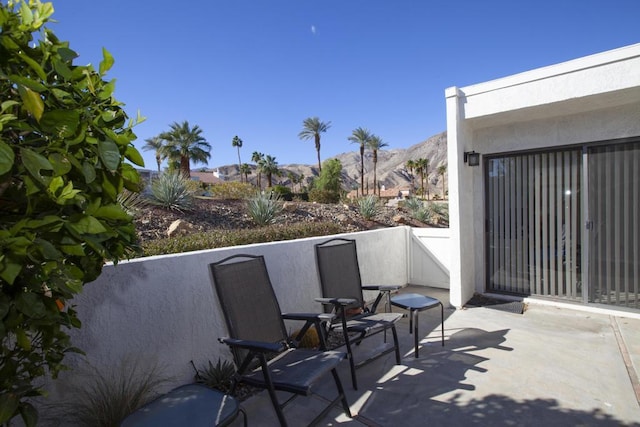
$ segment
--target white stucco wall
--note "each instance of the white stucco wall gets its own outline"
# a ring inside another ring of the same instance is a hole
[[[461,306],[476,292],[483,292],[485,284],[484,233],[484,194],[482,166],[470,167],[463,163],[463,152],[473,150],[484,155],[627,138],[640,135],[640,43],[622,48],[488,82],[462,88],[453,87],[446,90],[450,197],[450,218],[452,251],[451,270],[451,299],[454,306]]]
[[[202,366],[209,360],[214,362],[222,355],[228,357],[227,347],[217,342],[217,338],[226,335],[226,327],[218,306],[208,271],[208,264],[234,254],[245,253],[264,256],[273,286],[282,310],[292,312],[318,312],[322,309],[313,299],[321,295],[315,262],[314,244],[327,240],[330,236],[243,246],[163,256],[143,258],[104,267],[102,275],[94,282],[86,285],[83,292],[74,301],[83,324],[81,329],[72,331],[72,343],[86,352],[86,358],[92,365],[105,368],[118,365],[121,361],[134,355],[145,363],[158,363],[173,380],[167,387],[192,382],[194,372],[189,362],[193,360],[197,366]],[[396,227],[386,229],[339,235],[356,239],[360,266],[363,283],[403,285],[409,284],[408,251],[409,227]],[[72,372],[61,375],[61,379],[49,385],[51,394],[64,393]],[[71,366],[77,366],[81,361],[72,357],[68,361]]]
[[[420,285],[448,289],[450,282],[451,248],[450,241],[450,232],[449,228],[413,228],[409,237],[410,252],[409,253],[409,283],[412,285]]]

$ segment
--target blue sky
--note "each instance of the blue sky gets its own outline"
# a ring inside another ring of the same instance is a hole
[[[379,136],[393,148],[406,148],[446,129],[444,90],[448,87],[470,85],[640,42],[640,1],[636,0],[319,0],[196,0],[181,2],[161,0],[54,0],[54,32],[80,54],[76,64],[100,63],[102,47],[108,49],[117,61],[107,77],[117,79],[115,97],[126,104],[125,109],[132,118],[139,110],[148,120],[135,128],[138,149],[144,144],[144,140],[164,131],[175,121],[199,125],[212,148],[209,168],[237,163],[237,150],[230,144],[235,134],[243,140],[242,161],[248,163],[254,150],[274,156],[279,164],[299,163],[316,164],[314,141],[300,141],[297,136],[306,117],[316,116],[333,124],[322,138],[321,159],[358,149],[346,139],[356,127],[363,126]],[[147,168],[155,169],[154,152],[143,152]]]

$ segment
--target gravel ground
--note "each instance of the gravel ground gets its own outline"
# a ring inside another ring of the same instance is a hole
[[[221,229],[230,229],[253,228],[257,227],[246,213],[246,203],[241,200],[221,200],[197,199],[192,210],[183,212],[151,206],[144,208],[137,216],[135,221],[139,236],[143,242],[167,237],[167,231],[170,225],[176,220],[181,219],[191,224],[196,232],[203,232]],[[329,221],[341,224],[344,228],[344,232],[351,232],[404,225],[409,225],[417,227],[424,227],[428,225],[412,219],[406,211],[395,207],[384,207],[373,220],[367,221],[360,215],[355,207],[341,204],[322,204],[307,202],[285,202],[285,208],[283,212],[277,219],[276,224],[290,224],[302,222],[314,222]]]

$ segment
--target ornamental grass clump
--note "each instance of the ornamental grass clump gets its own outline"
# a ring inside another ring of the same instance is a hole
[[[101,427],[108,427],[120,425],[124,418],[155,398],[159,395],[159,390],[171,380],[163,374],[165,368],[160,367],[157,363],[145,361],[133,356],[124,359],[113,367],[95,366],[88,364],[75,370],[75,376],[72,381],[72,389],[66,394],[64,399],[51,408],[50,416],[58,421],[64,419],[70,425]]]
[[[180,211],[188,210],[192,207],[194,199],[194,193],[188,179],[178,172],[167,172],[162,174],[152,183],[151,188],[152,195],[151,202],[156,205]]]
[[[430,221],[432,217],[432,211],[429,207],[425,206],[423,201],[419,199],[415,198],[409,198],[406,202],[405,206],[409,211],[411,217],[417,220],[425,223]]]
[[[369,195],[359,198],[357,201],[359,212],[365,220],[371,220],[379,213],[380,209],[379,201],[376,195]]]
[[[273,224],[278,216],[283,210],[283,206],[279,195],[274,192],[269,192],[268,194],[258,193],[247,201],[247,210],[249,215],[258,226],[263,226]]]

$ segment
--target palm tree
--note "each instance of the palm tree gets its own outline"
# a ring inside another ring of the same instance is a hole
[[[304,140],[308,140],[313,138],[315,142],[315,147],[317,152],[318,168],[321,173],[320,146],[321,148],[320,139],[321,139],[320,134],[325,132],[331,127],[331,122],[323,122],[317,117],[311,117],[303,120],[303,129],[298,135],[300,139]]]
[[[291,190],[293,193],[294,189],[294,186],[296,182],[296,175],[295,173],[291,171],[287,171],[287,177],[290,181],[291,185]]]
[[[373,155],[373,178],[374,196],[377,188],[376,173],[378,155],[378,151],[383,148],[388,146],[388,144],[384,142],[381,138],[376,135],[371,135],[367,145],[372,151]],[[378,188],[378,196],[380,196],[380,192]]]
[[[425,193],[424,188],[425,175],[427,175],[427,180],[428,178],[428,166],[429,160],[425,158],[421,158],[416,161],[416,169],[419,174],[420,174],[421,178],[421,193],[423,197]],[[428,181],[427,184],[428,186]]]
[[[255,150],[252,154],[252,161],[256,163],[257,167],[258,176],[257,179],[257,184],[259,189],[261,189],[261,174],[260,163],[264,158],[264,154],[256,151]]]
[[[151,138],[145,139],[146,144],[141,148],[146,151],[155,150],[155,156],[157,164],[158,172],[160,172],[161,168],[161,164],[164,159],[163,152],[163,146],[164,146],[162,138],[155,136]]]
[[[443,164],[444,165],[440,165],[437,169],[438,174],[441,175],[442,179],[442,195],[443,201],[445,198],[445,174],[447,170],[447,166]]]
[[[272,187],[272,176],[274,175],[278,176],[279,174],[278,164],[275,157],[269,156],[271,155],[266,155],[266,157],[260,160],[258,166],[260,171],[266,175],[268,184],[268,188]]]
[[[170,130],[159,135],[160,138],[166,142],[163,148],[163,154],[171,161],[178,162],[182,175],[188,178],[190,177],[190,163],[206,163],[211,156],[210,152],[211,146],[202,135],[202,130],[196,124],[192,129],[186,120],[180,124],[175,122],[170,126]]]
[[[352,143],[356,143],[360,145],[360,169],[361,191],[364,196],[364,154],[365,148],[369,142],[371,138],[371,134],[366,128],[359,127],[352,131],[352,135],[347,138]]]
[[[416,163],[414,160],[410,159],[405,164],[405,166],[408,170],[410,175],[411,183],[411,193],[412,195],[415,187],[414,180],[414,176],[413,172],[416,167]]]
[[[233,137],[232,142],[232,147],[237,147],[238,157],[239,163],[238,161],[239,170],[239,172],[241,168],[242,162],[241,164],[240,152],[240,148],[243,146],[243,142],[237,135]],[[242,183],[242,173],[240,172],[241,181]]]
[[[242,181],[242,177],[244,174],[244,179],[247,184],[248,182],[248,175],[251,174],[251,167],[246,163],[244,163],[240,165],[240,169],[239,169],[241,177],[241,181]]]

